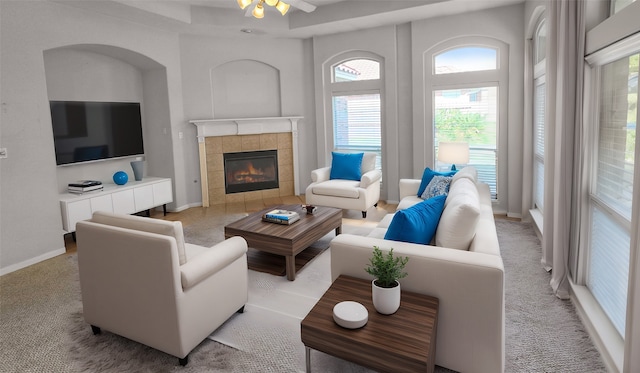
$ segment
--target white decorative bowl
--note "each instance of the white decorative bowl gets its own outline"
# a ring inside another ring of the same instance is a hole
[[[350,329],[355,329],[363,327],[368,322],[368,310],[361,304],[354,301],[343,301],[335,305],[333,309],[333,317],[335,322],[342,327]]]

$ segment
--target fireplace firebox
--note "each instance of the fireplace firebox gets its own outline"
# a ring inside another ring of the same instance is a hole
[[[223,153],[225,177],[225,192],[228,194],[268,189],[274,189],[279,187],[278,172],[277,150],[266,150],[262,151],[258,151],[227,153]]]

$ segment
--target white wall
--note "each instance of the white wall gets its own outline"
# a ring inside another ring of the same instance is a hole
[[[340,54],[353,51],[363,51],[373,53],[382,57],[384,69],[381,73],[384,86],[384,92],[382,112],[383,154],[383,184],[381,192],[381,200],[398,201],[399,161],[399,147],[401,142],[398,136],[397,90],[399,82],[399,76],[406,76],[404,71],[401,75],[397,67],[397,34],[395,26],[387,26],[377,28],[318,37],[314,37],[314,74],[316,109],[317,163],[322,167],[331,164],[331,151],[332,117],[323,109],[326,105],[324,101],[324,77],[328,72],[327,61]],[[406,139],[402,145],[411,144],[410,139]]]
[[[137,68],[121,60],[97,53],[66,48],[60,48],[43,52],[48,100],[71,101],[140,102],[143,108],[142,75]],[[114,173],[120,170],[127,172],[132,180],[133,176],[129,163],[131,159],[124,159],[57,167],[58,192],[62,193],[66,191],[68,183],[76,180],[85,179],[100,180],[104,182],[112,182],[110,178]]]
[[[280,91],[278,112],[283,116],[305,116],[298,124],[299,132],[299,146],[302,152],[299,178],[302,188],[306,187],[313,166],[308,163],[308,155],[315,146],[315,130],[305,111],[305,101],[309,95],[309,89],[305,87],[305,53],[302,40],[263,38],[257,35],[240,35],[236,38],[216,38],[197,36],[182,36],[180,40],[181,48],[184,113],[185,121],[197,119],[224,119],[230,116],[239,117],[257,117],[272,116],[277,113],[274,108],[275,102],[256,97],[247,97],[247,106],[255,105],[243,112],[234,103],[234,108],[216,107],[215,103],[224,102],[220,97],[226,89],[238,90],[228,85],[217,72],[221,71],[230,66],[249,65],[259,66],[263,65],[272,67],[261,70],[254,69],[245,73],[257,81],[253,94]],[[188,173],[187,179],[199,180],[199,158],[195,126],[187,124],[185,131],[185,162],[183,166]],[[188,190],[188,200],[195,203],[201,201],[201,188],[199,183],[190,183]],[[264,84],[279,84],[279,87],[264,87]],[[278,72],[279,81],[275,81],[274,71]],[[243,90],[252,84],[244,82]],[[239,71],[233,70],[233,74],[238,77]]]
[[[422,76],[413,73],[416,48],[423,48],[451,35],[478,32],[498,34],[512,44],[510,60],[514,67],[511,91],[509,137],[517,145],[519,135],[516,121],[510,115],[522,118],[518,65],[521,59],[521,45],[511,39],[521,40],[522,7],[516,6],[395,26],[388,26],[303,40],[277,39],[242,34],[232,38],[178,35],[175,31],[165,31],[55,2],[28,2],[0,1],[1,115],[0,146],[8,148],[9,158],[0,160],[0,274],[57,254],[64,249],[57,196],[66,179],[107,178],[113,173],[108,162],[101,166],[76,168],[77,172],[56,169],[48,101],[44,53],[61,47],[94,46],[88,50],[108,57],[93,57],[97,65],[105,65],[107,58],[118,59],[138,68],[143,83],[136,83],[136,91],[142,90],[148,175],[170,177],[174,180],[174,210],[201,204],[201,193],[196,130],[187,120],[214,117],[216,112],[212,93],[211,70],[230,61],[251,60],[271,66],[279,72],[281,115],[304,115],[299,125],[300,157],[299,182],[303,190],[309,182],[311,170],[328,162],[323,115],[316,100],[322,84],[318,77],[322,63],[338,53],[359,49],[376,53],[385,59],[385,189],[382,199],[398,200],[398,178],[420,176],[413,173],[413,134],[415,126],[425,124],[414,123],[412,89]],[[509,199],[517,199],[519,177],[509,172]],[[520,155],[509,153],[509,168],[521,163]],[[112,166],[129,169],[127,162]],[[112,93],[122,90],[122,81],[119,88],[110,88]]]
[[[507,214],[514,217],[520,217],[522,212],[521,200],[522,196],[522,157],[523,119],[524,35],[523,37],[524,9],[523,3],[511,6],[414,22],[412,28],[413,110],[414,116],[413,131],[413,164],[414,177],[419,177],[424,167],[434,165],[432,149],[433,141],[429,122],[424,118],[430,118],[424,90],[431,76],[425,73],[425,52],[442,42],[456,38],[475,37],[493,38],[507,44],[509,52],[508,60],[509,64],[507,118],[507,134],[501,133],[498,168],[499,176],[505,175],[507,179],[506,191],[499,190],[500,205],[494,207],[494,212]]]
[[[0,146],[8,148],[9,158],[0,160],[0,234],[0,273],[5,273],[64,252],[61,217],[58,199],[58,175],[55,163],[53,139],[48,101],[44,57],[45,51],[70,45],[93,45],[114,46],[122,50],[134,51],[166,67],[166,83],[169,93],[167,123],[171,128],[166,137],[178,135],[173,130],[183,118],[182,109],[178,38],[172,34],[52,2],[33,2],[1,1],[0,6],[0,71],[1,131]],[[175,200],[178,205],[186,203],[183,177],[176,170]],[[174,151],[173,162],[182,163],[183,157],[179,142],[175,147],[169,139],[169,146]],[[149,149],[150,155],[163,150]]]

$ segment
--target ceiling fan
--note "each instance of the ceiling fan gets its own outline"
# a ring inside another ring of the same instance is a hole
[[[251,15],[256,18],[264,18],[264,6],[265,4],[269,6],[274,7],[284,16],[288,11],[291,5],[292,6],[308,13],[314,11],[317,7],[303,0],[288,0],[284,1],[278,0],[236,0],[241,9],[246,9],[254,2],[257,4],[251,9],[247,9],[247,10],[246,17]]]

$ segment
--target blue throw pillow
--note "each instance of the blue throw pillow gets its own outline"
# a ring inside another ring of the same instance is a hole
[[[361,166],[364,153],[348,153],[332,152],[332,163],[330,175],[330,179],[339,179],[360,181],[361,177]]]
[[[434,171],[427,167],[424,171],[419,189],[417,193],[418,197],[422,196],[427,186],[431,181],[433,177],[437,175],[440,176],[452,176],[456,174],[456,170],[444,172],[438,172]]]
[[[383,239],[421,244],[429,244],[432,240],[434,236],[441,216],[443,211],[446,198],[446,195],[440,195],[416,204],[406,209],[397,211],[394,216]]]

